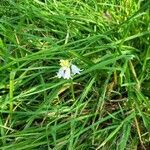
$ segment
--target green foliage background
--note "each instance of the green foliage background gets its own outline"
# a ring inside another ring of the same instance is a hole
[[[90,150],[94,149],[109,150],[135,150],[140,149],[148,150],[150,146],[150,51],[149,47],[150,39],[150,1],[132,0],[37,0],[0,0],[0,103],[0,149],[5,150],[61,150],[65,149],[74,150]],[[83,70],[81,74],[75,76],[72,80],[57,79],[56,74],[59,68],[59,59],[67,59],[71,61]]]

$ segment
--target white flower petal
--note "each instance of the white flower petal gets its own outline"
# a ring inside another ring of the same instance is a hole
[[[70,68],[66,68],[65,71],[63,78],[66,79],[70,79],[71,77],[71,73]]]
[[[64,76],[64,68],[62,66],[57,73],[57,77],[60,78]]]
[[[67,79],[71,78],[70,68],[66,67],[61,67],[58,72],[57,75],[58,78],[62,78]]]
[[[80,74],[80,71],[83,71],[81,70],[75,65],[71,65],[71,70],[74,75],[76,74]]]

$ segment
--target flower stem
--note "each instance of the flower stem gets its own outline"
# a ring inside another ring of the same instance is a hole
[[[73,84],[73,80],[71,79],[70,78],[71,88],[71,92],[73,101],[75,101],[74,88]]]

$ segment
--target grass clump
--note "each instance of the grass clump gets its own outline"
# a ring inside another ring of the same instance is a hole
[[[150,146],[150,96],[149,92],[150,84],[150,62],[149,37],[150,33],[149,28],[149,1],[127,0],[99,1],[95,0],[87,1],[80,0],[78,1],[72,0],[68,1],[62,0],[58,1],[52,0],[27,0],[23,1],[15,0],[7,0],[0,3],[0,13],[1,17],[0,22],[0,104],[0,149],[5,150],[9,150],[13,149],[20,150],[27,150],[67,149],[71,150],[90,149],[97,149],[108,150],[106,149],[122,150],[141,149],[148,150]],[[75,75],[72,80],[57,79],[56,75],[59,68],[59,60],[66,59],[75,63],[79,68],[83,69],[80,75]]]

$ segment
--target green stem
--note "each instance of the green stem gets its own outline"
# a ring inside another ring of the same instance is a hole
[[[71,89],[72,99],[75,101],[74,88],[73,84],[73,80],[71,79],[70,81],[71,85]]]
[[[13,96],[14,86],[14,82],[15,72],[11,72],[10,75],[10,81],[9,86],[10,86],[9,91],[9,95],[10,97],[9,96],[10,102],[10,121],[12,119],[13,105]]]

